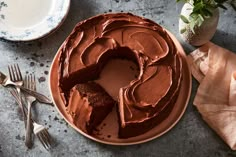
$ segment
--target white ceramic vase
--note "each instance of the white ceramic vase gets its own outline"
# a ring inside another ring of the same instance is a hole
[[[200,27],[195,26],[194,28],[195,34],[190,30],[190,28],[189,24],[184,23],[180,18],[179,20],[179,31],[183,39],[190,44],[195,46],[199,46],[204,44],[211,40],[211,39],[213,36],[215,34],[218,23],[219,17],[219,9],[217,8],[212,12],[213,14],[214,15],[209,18],[206,18]],[[193,7],[189,3],[185,3],[181,11],[181,15],[183,15],[187,18],[189,18],[190,13],[191,14]],[[181,33],[182,28],[183,29],[186,28],[186,31],[183,33]]]

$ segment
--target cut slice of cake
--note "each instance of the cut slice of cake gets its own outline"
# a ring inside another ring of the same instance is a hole
[[[95,129],[96,131],[96,128],[105,118],[112,110],[112,109],[116,102],[114,101],[100,85],[94,82],[86,82],[88,83],[79,84],[75,85],[70,91],[69,103],[68,104],[67,110],[69,114],[73,117],[73,121],[75,125],[85,132],[92,134]]]

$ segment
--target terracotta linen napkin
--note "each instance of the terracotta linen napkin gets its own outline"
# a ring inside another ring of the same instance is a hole
[[[187,58],[189,64],[193,75],[200,83],[193,103],[197,108],[203,118],[208,124],[231,148],[231,149],[236,150],[236,54],[229,51],[210,42],[192,52]]]

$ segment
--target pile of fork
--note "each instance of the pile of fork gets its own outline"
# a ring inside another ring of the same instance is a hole
[[[9,87],[10,91],[10,92],[13,96],[18,104],[22,112],[24,122],[26,131],[25,140],[25,144],[29,149],[32,148],[33,144],[33,134],[37,136],[39,140],[42,144],[44,148],[48,150],[51,148],[52,140],[52,139],[47,129],[43,125],[36,123],[34,119],[31,114],[31,107],[33,103],[37,100],[40,102],[47,104],[52,104],[51,100],[49,99],[45,96],[37,92],[36,91],[36,85],[35,76],[34,74],[26,75],[24,81],[20,69],[18,65],[19,64],[16,64],[8,66],[9,76],[11,77],[8,77],[0,71],[0,84],[5,87]]]

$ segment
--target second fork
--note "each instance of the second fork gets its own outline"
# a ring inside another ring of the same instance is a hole
[[[27,103],[28,112],[27,113],[26,133],[26,141],[25,141],[28,146],[32,147],[33,144],[32,139],[32,131],[33,131],[32,127],[33,127],[31,119],[31,109],[32,105],[36,100],[36,98],[32,96],[25,93],[25,99]],[[24,82],[24,87],[33,91],[36,91],[36,86],[35,75],[29,74],[31,75],[26,75]]]

